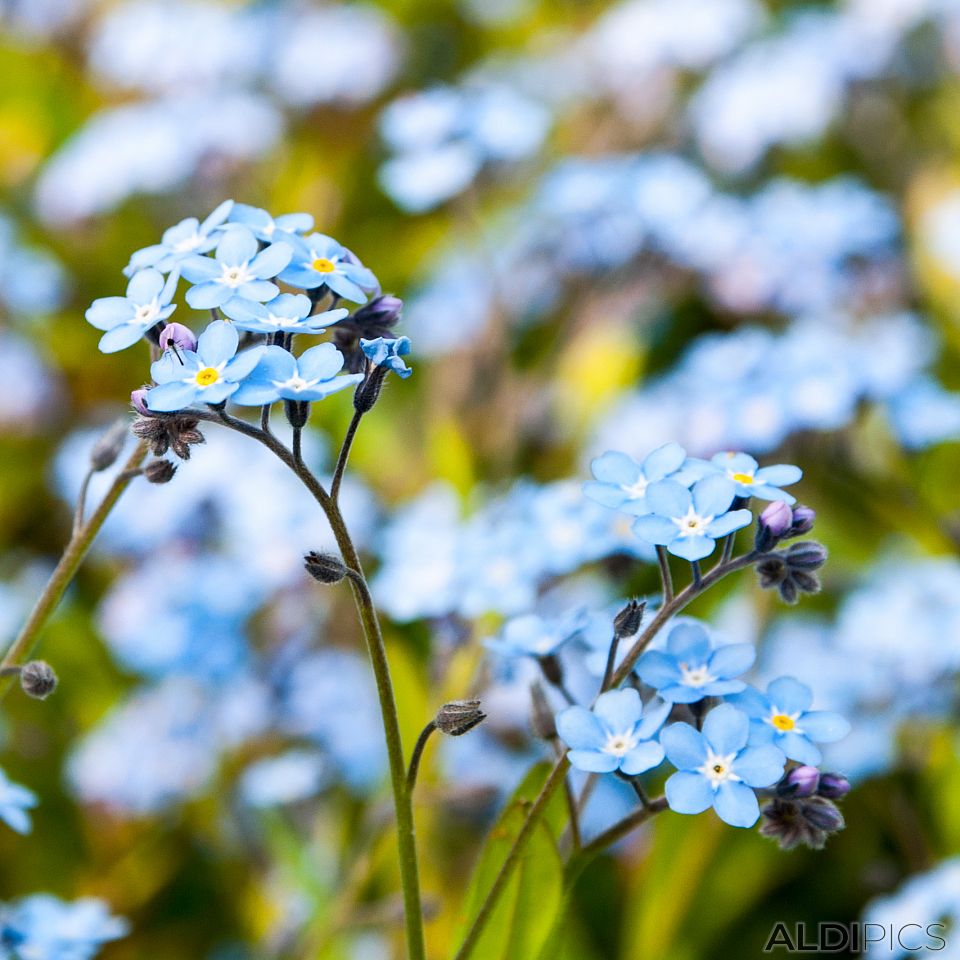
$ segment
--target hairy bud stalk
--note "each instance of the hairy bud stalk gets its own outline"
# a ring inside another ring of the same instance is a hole
[[[90,458],[91,469],[95,472],[106,470],[114,464],[121,453],[130,428],[127,418],[122,418],[113,423],[107,431],[98,438],[91,451]]]

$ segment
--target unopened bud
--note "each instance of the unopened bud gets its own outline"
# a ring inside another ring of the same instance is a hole
[[[310,403],[306,401],[297,401],[285,400],[284,407],[287,420],[294,429],[302,429],[306,424],[310,414]]]
[[[172,347],[182,350],[195,351],[197,344],[196,338],[191,330],[183,324],[175,322],[165,325],[159,336],[159,345],[161,349],[166,350]]]
[[[793,508],[792,513],[792,522],[790,528],[785,535],[785,538],[790,538],[802,535],[807,533],[813,529],[816,517],[815,511],[808,507],[800,505]]]
[[[154,459],[144,469],[144,475],[148,482],[155,484],[162,484],[167,483],[172,480],[178,467],[170,461],[163,459]]]
[[[441,707],[436,716],[435,721],[437,728],[446,735],[456,737],[465,734],[482,722],[487,717],[480,708],[480,700],[476,699],[450,701]]]
[[[33,698],[42,700],[47,698],[56,688],[58,679],[52,667],[46,661],[36,660],[27,663],[21,668],[19,678],[21,688],[25,694]]]
[[[826,548],[817,541],[803,541],[792,545],[786,550],[786,560],[788,565],[795,570],[817,570],[826,562],[828,554]]]
[[[765,553],[774,548],[777,544],[787,533],[792,523],[792,512],[788,504],[783,501],[773,501],[759,515],[755,540],[755,548],[758,552]]]
[[[368,371],[364,380],[359,383],[354,394],[353,402],[355,410],[361,413],[368,413],[377,402],[387,373],[389,368],[377,366],[373,367],[368,366]]]
[[[815,767],[807,765],[792,768],[777,785],[776,790],[777,794],[784,797],[808,797],[815,794],[820,780],[819,770]]]
[[[540,739],[549,741],[554,739],[558,736],[556,726],[554,713],[550,706],[547,696],[542,684],[538,681],[531,684],[531,724],[533,732]]]
[[[118,420],[103,434],[98,439],[91,450],[90,459],[91,468],[98,472],[106,469],[113,465],[121,453],[128,434],[129,424],[126,417]]]
[[[343,580],[347,574],[347,568],[341,559],[331,554],[312,551],[305,556],[305,569],[318,582],[326,584],[334,584]]]
[[[536,658],[544,676],[549,683],[558,687],[562,686],[564,678],[562,666],[558,656],[550,654]]]
[[[133,391],[130,396],[131,404],[140,415],[146,417],[150,416],[150,411],[146,404],[147,388],[140,388]]]
[[[843,829],[846,823],[840,811],[831,800],[818,796],[807,799],[802,806],[803,817],[815,827],[827,833],[836,832]]]
[[[632,599],[625,607],[618,612],[614,619],[614,635],[617,640],[623,640],[634,636],[639,632],[642,622],[646,603]]]
[[[835,773],[825,773],[821,775],[817,792],[819,796],[833,800],[840,799],[850,792],[851,786],[849,780],[841,774]]]

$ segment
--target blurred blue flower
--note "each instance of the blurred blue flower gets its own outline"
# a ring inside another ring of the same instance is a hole
[[[202,223],[196,218],[186,218],[164,232],[161,243],[143,248],[133,254],[124,272],[128,277],[146,268],[152,268],[164,273],[171,271],[188,256],[207,253],[215,248],[220,237],[221,227],[226,221],[234,205],[231,199],[220,204]]]
[[[716,539],[727,535],[749,524],[753,520],[750,511],[741,509],[727,512],[735,495],[735,482],[715,473],[696,482],[691,491],[674,480],[662,480],[650,485],[646,493],[646,501],[652,513],[635,519],[633,529],[640,538],[654,544],[665,546],[674,555],[694,562],[713,553]]]
[[[751,686],[729,699],[750,717],[751,744],[775,744],[789,759],[814,766],[819,765],[823,757],[813,742],[834,742],[843,738],[850,732],[850,723],[840,714],[827,711],[809,711],[813,698],[811,688],[788,676],[776,679],[768,685],[766,696]]]
[[[629,514],[640,516],[652,512],[646,501],[646,490],[651,483],[670,477],[677,473],[686,460],[686,452],[677,443],[667,443],[648,454],[641,465],[625,454],[617,451],[609,451],[592,461],[591,468],[595,481],[585,483],[583,488],[585,495],[605,506],[620,509]]]
[[[307,213],[295,213],[280,215],[274,219],[266,210],[238,203],[233,206],[229,216],[229,222],[244,225],[253,232],[257,239],[267,243],[271,243],[287,234],[304,234],[311,230],[314,224],[314,217]]]
[[[301,801],[316,795],[323,786],[326,770],[322,759],[317,753],[299,749],[289,751],[278,756],[263,758],[248,766],[240,778],[239,791],[246,805],[257,808],[267,808]]]
[[[579,617],[575,616],[556,619],[546,619],[535,614],[527,614],[510,619],[503,627],[498,637],[485,640],[485,646],[493,652],[509,657],[533,656],[542,657],[554,654],[565,644],[578,634],[580,627]]]
[[[669,807],[680,814],[698,814],[713,806],[720,818],[732,826],[751,827],[759,817],[759,806],[753,788],[769,787],[781,778],[785,761],[784,754],[773,745],[747,746],[750,733],[750,722],[748,716],[729,704],[721,704],[707,714],[702,732],[685,723],[674,723],[662,731],[660,739],[667,758],[678,770],[667,779],[665,790]]]
[[[9,780],[4,772],[0,770],[0,818],[12,829],[18,833],[23,834],[29,833],[31,828],[31,819],[27,811],[35,807],[38,802],[36,795],[26,788]]]
[[[262,302],[271,300],[279,294],[279,288],[269,280],[281,273],[290,261],[292,254],[291,246],[286,242],[273,243],[261,251],[257,239],[247,227],[240,225],[231,225],[223,229],[216,247],[215,258],[193,254],[182,262],[181,271],[184,278],[196,285],[187,290],[186,298],[190,306],[199,309],[220,307],[233,298]]]
[[[337,376],[343,367],[345,359],[332,343],[323,343],[307,350],[297,358],[282,347],[274,345],[263,347],[256,365],[230,399],[239,405],[260,406],[280,400],[317,401],[364,380],[363,374],[348,374]]]
[[[377,367],[386,367],[404,380],[412,374],[412,370],[406,366],[402,358],[410,353],[411,345],[410,339],[406,337],[391,339],[380,337],[372,340],[360,339],[361,352]]]
[[[733,644],[716,647],[710,635],[702,625],[694,623],[679,623],[668,634],[666,653],[659,650],[646,650],[637,661],[636,670],[642,680],[655,688],[663,699],[672,703],[693,703],[710,696],[723,696],[744,691],[746,684],[736,679],[752,666],[757,653],[751,643]]]
[[[221,309],[226,316],[230,318],[239,329],[259,333],[293,333],[321,334],[330,326],[347,316],[348,311],[342,308],[311,314],[312,305],[308,296],[301,294],[282,294],[263,304],[239,298],[234,298],[226,302]]]
[[[293,250],[292,259],[280,275],[281,280],[295,287],[312,290],[325,286],[337,296],[358,303],[366,302],[368,294],[378,289],[378,283],[373,273],[362,265],[352,253],[331,237],[318,233],[307,236],[288,238]]]
[[[139,341],[149,329],[168,318],[177,307],[171,303],[180,279],[175,269],[165,281],[160,272],[154,269],[144,269],[132,276],[127,287],[126,296],[101,298],[95,300],[85,313],[86,320],[96,328],[105,332],[99,343],[99,349],[105,353],[113,353],[130,346]]]
[[[601,693],[591,710],[581,706],[572,706],[560,712],[556,718],[558,734],[569,748],[568,757],[574,767],[588,772],[603,773],[620,770],[629,775],[638,775],[656,766],[663,760],[664,752],[659,742],[651,739],[659,730],[670,711],[670,705],[661,701],[643,705],[636,689],[629,688]]]
[[[736,484],[736,496],[743,498],[755,497],[766,500],[779,500],[791,504],[796,503],[795,498],[780,488],[798,482],[802,477],[802,471],[796,466],[784,464],[774,465],[761,468],[755,459],[746,454],[728,451],[716,454],[710,461]]]
[[[110,915],[109,909],[100,899],[82,898],[72,902],[64,902],[49,894],[35,894],[5,906],[0,911],[0,944],[11,951],[10,957],[34,960],[92,960],[103,944],[124,937],[128,931],[127,921]]]
[[[147,392],[147,405],[152,411],[165,412],[180,410],[195,402],[211,404],[220,403],[236,392],[241,381],[251,373],[266,347],[253,347],[237,355],[239,336],[232,323],[214,320],[198,338],[197,352],[183,351],[179,356],[169,351],[151,365],[151,374],[158,385]]]

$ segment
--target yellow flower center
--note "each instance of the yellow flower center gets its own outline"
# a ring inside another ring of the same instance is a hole
[[[333,273],[336,267],[334,263],[329,259],[320,257],[313,260],[311,265],[314,270],[321,273]]]
[[[202,387],[207,387],[217,382],[220,378],[219,372],[215,368],[209,367],[205,367],[197,372],[195,376],[195,380],[198,385]]]
[[[754,479],[753,475],[744,473],[733,473],[732,478],[735,482],[743,484],[752,484]]]
[[[714,773],[718,775],[722,775],[725,771],[725,767],[721,764],[718,763],[713,765],[713,769]]]
[[[777,729],[782,732],[786,732],[791,730],[795,727],[795,723],[794,719],[787,715],[783,714],[774,714],[771,718],[770,723]]]

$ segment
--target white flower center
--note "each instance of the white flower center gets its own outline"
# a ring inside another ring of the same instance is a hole
[[[155,299],[147,304],[138,305],[132,322],[145,327],[153,326],[160,311],[159,303]]]
[[[723,782],[738,782],[742,779],[732,772],[732,766],[737,754],[719,755],[708,749],[708,754],[705,763],[697,770],[707,778],[713,790],[717,790]]]
[[[650,482],[642,475],[632,484],[621,484],[620,487],[630,499],[638,499],[644,496],[647,488]]]
[[[602,748],[602,752],[618,757],[622,757],[637,746],[638,739],[633,731],[625,731],[627,732],[613,733],[609,734],[605,743]]]
[[[306,380],[298,375],[286,381],[273,381],[274,386],[287,388],[296,392],[301,392],[306,389],[313,387],[318,383],[318,379]]]
[[[692,504],[684,516],[672,518],[673,522],[678,526],[680,537],[689,537],[705,535],[707,526],[713,521],[713,516],[704,517],[696,513]]]
[[[702,687],[716,679],[709,671],[705,664],[691,666],[685,663],[679,663],[683,684],[691,687],[698,688]]]
[[[187,253],[197,248],[202,241],[200,234],[197,232],[174,244],[173,250],[178,253]]]
[[[267,322],[275,326],[284,328],[297,326],[302,322],[296,318],[280,316],[270,313],[269,312],[266,323]]]
[[[236,288],[250,280],[251,276],[246,261],[244,264],[231,266],[224,265],[222,275],[219,279],[219,282],[229,287]]]

